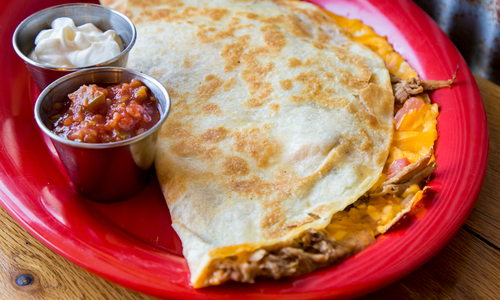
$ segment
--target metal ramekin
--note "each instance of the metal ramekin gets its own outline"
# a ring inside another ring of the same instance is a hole
[[[160,128],[165,121],[169,113],[171,104],[169,95],[165,88],[155,79],[143,73],[129,69],[108,67],[100,67],[81,70],[64,76],[53,82],[41,93],[36,102],[34,111],[36,121],[41,130],[50,138],[67,172],[76,192],[89,199],[104,202],[123,200],[140,192],[149,180],[151,168],[155,158],[157,136]],[[54,102],[59,101],[72,92],[77,90],[83,84],[96,84],[100,86],[108,86],[133,79],[140,80],[148,87],[158,100],[161,117],[157,124],[147,131],[135,137],[123,141],[108,143],[85,143],[68,140],[55,134],[46,127],[47,118],[46,109]]]
[[[20,23],[14,32],[12,40],[15,51],[25,62],[40,91],[56,79],[73,72],[86,68],[108,66],[125,67],[127,62],[129,52],[132,48],[135,42],[137,33],[134,25],[128,17],[121,13],[113,9],[104,6],[93,4],[68,4],[51,7],[40,11],[33,14]],[[117,56],[107,61],[95,65],[91,65],[79,68],[60,68],[51,66],[34,61],[29,58],[29,54],[34,50],[35,46],[34,41],[39,32],[44,29],[50,29],[52,21],[59,17],[70,17],[77,26],[87,23],[92,23],[101,30],[104,31],[111,29],[117,33],[123,42],[123,51]]]

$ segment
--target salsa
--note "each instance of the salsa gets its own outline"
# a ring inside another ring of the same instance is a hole
[[[158,108],[158,101],[151,92],[141,81],[134,79],[130,81],[106,87],[100,87],[94,84],[84,85],[61,101],[55,102],[49,110],[48,119],[54,133],[69,140],[87,143],[105,143],[121,141],[134,137],[146,131],[155,125],[160,120],[160,114]]]

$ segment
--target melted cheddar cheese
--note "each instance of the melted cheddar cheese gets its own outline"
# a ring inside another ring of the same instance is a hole
[[[401,196],[367,197],[358,201],[349,208],[335,214],[326,229],[329,237],[339,241],[343,240],[350,236],[356,235],[361,231],[367,232],[374,237],[385,232],[405,214],[411,210],[412,206],[423,198],[425,189],[423,190],[417,185],[411,185]],[[437,138],[436,124],[439,113],[439,108],[437,104],[431,104],[426,94],[419,96],[426,104],[417,110],[412,110],[404,116],[399,124],[394,124],[394,136],[386,166],[386,171],[393,161],[406,157],[412,164],[430,152]],[[390,74],[403,79],[407,79],[418,76],[408,63],[394,50],[385,37],[380,36],[371,28],[358,20],[345,18],[326,11],[337,23],[351,40],[359,42],[367,46],[382,57]],[[385,179],[384,173],[374,188],[380,186]]]
[[[437,122],[437,117],[439,114],[439,109],[437,104],[426,104],[418,110],[413,110],[404,116],[399,128],[395,128],[394,136],[389,157],[386,164],[389,165],[395,160],[406,157],[411,163],[414,163],[422,157],[430,152],[431,146],[432,148],[437,137],[437,132],[436,128]]]
[[[355,19],[348,19],[344,17],[336,15],[328,11],[326,11],[336,22],[342,29],[345,35],[354,41],[359,42],[369,47],[373,51],[380,55],[384,59],[386,66],[390,73],[400,78],[406,79],[417,76],[417,74],[393,48],[386,38],[380,36],[371,28],[360,21]]]

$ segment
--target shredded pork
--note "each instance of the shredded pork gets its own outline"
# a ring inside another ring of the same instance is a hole
[[[395,99],[397,103],[403,104],[406,100],[412,96],[420,94],[425,91],[434,90],[445,87],[451,87],[455,80],[458,72],[459,68],[457,67],[456,71],[450,80],[422,80],[418,77],[413,77],[409,79],[402,79],[395,76],[391,74],[391,81],[393,88]]]
[[[266,250],[260,249],[251,254],[248,258],[246,262],[239,262],[235,259],[227,258],[219,260],[216,264],[210,280],[210,284],[221,284],[230,280],[240,282],[253,283],[256,277],[279,279],[283,277],[295,276],[308,273],[331,264],[339,260],[347,257],[360,251],[375,241],[369,232],[361,232],[341,241],[326,237],[325,232],[309,229],[300,236],[285,245],[279,245],[274,249]]]

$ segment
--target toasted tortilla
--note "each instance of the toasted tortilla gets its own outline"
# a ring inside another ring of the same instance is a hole
[[[155,163],[157,175],[172,217],[172,225],[182,241],[183,251],[191,273],[191,283],[197,288],[219,283],[212,280],[213,262],[221,259],[249,255],[260,249],[288,243],[308,230],[322,230],[328,225],[332,216],[354,202],[376,183],[382,172],[392,140],[394,99],[389,74],[381,58],[364,45],[348,40],[333,20],[324,12],[312,4],[296,1],[231,1],[147,0],[109,1],[102,2],[127,14],[135,23],[138,33],[137,41],[129,56],[129,67],[152,75],[165,85],[172,99],[171,113],[161,131]]]

